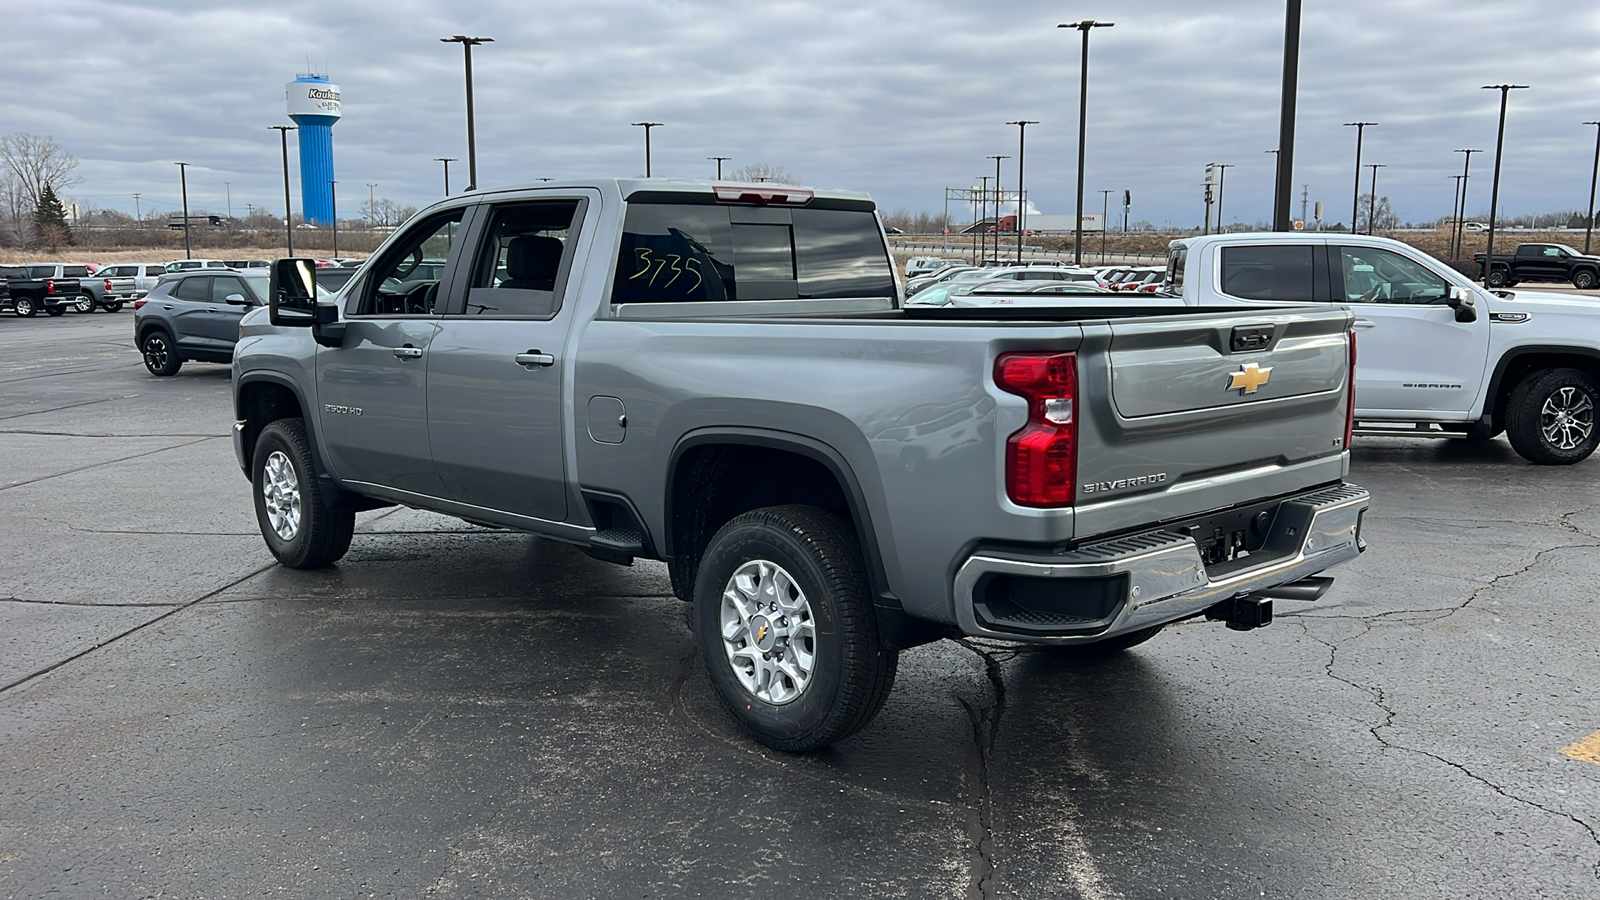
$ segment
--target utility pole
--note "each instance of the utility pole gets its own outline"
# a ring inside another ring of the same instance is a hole
[[[368,213],[369,229],[375,225],[376,214],[375,201],[375,183],[367,183],[369,190],[369,202]]]
[[[1343,123],[1347,127],[1357,127],[1358,135],[1356,153],[1351,223],[1350,230],[1352,234],[1357,233],[1356,222],[1358,217],[1359,197],[1359,187],[1362,145],[1365,127],[1378,124],[1374,122],[1359,121]]]
[[[231,198],[231,181],[224,181],[227,199],[227,215],[229,220],[232,221]]]
[[[1103,207],[1101,229],[1101,246],[1100,261],[1103,266],[1106,262],[1106,233],[1108,226],[1108,211],[1109,195],[1115,193],[1115,190],[1106,190],[1102,189],[1100,192],[1103,196]]]
[[[1278,166],[1274,204],[1274,230],[1281,231],[1289,230],[1292,186],[1299,43],[1300,36],[1302,0],[1287,0],[1286,11],[1282,77]]]
[[[179,162],[175,163],[180,169],[180,177],[182,192],[183,216],[183,228],[185,243],[186,260],[192,258],[192,256],[186,186],[186,162]]]
[[[980,192],[979,211],[977,226],[979,241],[977,247],[977,256],[974,262],[975,265],[981,265],[985,255],[987,243],[985,220],[988,214],[988,187],[989,175],[979,176],[982,183]]]
[[[1217,224],[1219,233],[1227,233],[1223,218],[1223,193],[1225,182],[1225,169],[1236,165],[1217,163],[1216,167],[1218,174],[1217,203]]]
[[[1375,232],[1376,216],[1376,182],[1377,170],[1382,167],[1387,167],[1387,164],[1367,164],[1367,167],[1372,169],[1371,182],[1371,192],[1369,204],[1369,222],[1368,235],[1373,235]]]
[[[998,265],[1000,254],[1001,226],[1001,205],[1003,201],[1003,195],[1001,187],[1001,160],[1011,158],[1007,155],[994,155],[986,158],[995,159],[995,180],[994,184],[995,196],[995,258]]]
[[[136,192],[132,194],[132,196],[136,203],[136,223],[141,229],[143,225],[142,212],[140,204],[141,193]]]
[[[329,180],[330,192],[330,207],[332,223],[332,229],[333,249],[332,254],[335,258],[339,256],[338,247],[338,221],[336,191],[336,181]]]

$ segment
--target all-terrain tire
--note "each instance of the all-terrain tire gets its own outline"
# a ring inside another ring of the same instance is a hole
[[[899,653],[881,644],[867,571],[854,533],[843,520],[817,507],[786,505],[757,509],[734,518],[716,532],[700,561],[694,596],[694,631],[710,681],[722,704],[744,730],[762,744],[787,753],[822,749],[859,731],[874,719],[893,686]]]
[[[1514,451],[1531,462],[1543,465],[1568,465],[1579,462],[1593,453],[1600,441],[1600,428],[1596,428],[1596,408],[1600,403],[1600,388],[1590,376],[1576,369],[1560,368],[1534,372],[1525,377],[1512,392],[1507,403],[1506,432]]]

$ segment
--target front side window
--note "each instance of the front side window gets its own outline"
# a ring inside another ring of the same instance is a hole
[[[212,278],[211,301],[217,303],[226,303],[228,296],[238,294],[250,302],[254,296],[254,292],[249,289],[240,278],[233,276],[217,276]]]
[[[631,203],[628,209],[611,302],[616,303],[859,298],[895,296],[894,272],[876,218],[870,209],[787,208],[663,203]]]
[[[1249,246],[1224,246],[1221,251],[1221,293],[1250,300],[1305,302],[1313,301],[1313,245]]]
[[[1444,302],[1448,294],[1449,284],[1444,278],[1421,264],[1397,253],[1385,249],[1365,247],[1340,247],[1342,280],[1345,302],[1360,303],[1434,304]]]
[[[575,199],[514,204],[497,207],[493,213],[487,234],[477,256],[465,311],[466,315],[549,318],[559,309],[559,282],[579,203]]]
[[[349,311],[354,315],[428,315],[434,312],[440,283],[448,257],[460,233],[464,209],[455,209],[438,215],[407,230],[400,241],[389,249],[373,268],[373,276],[367,279],[360,296],[353,298],[354,308]]]

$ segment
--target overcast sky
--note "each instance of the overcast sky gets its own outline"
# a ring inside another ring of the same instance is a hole
[[[285,124],[284,84],[310,67],[340,84],[344,116],[333,132],[342,216],[353,217],[373,182],[377,196],[421,206],[442,194],[441,156],[452,156],[452,188],[466,184],[462,51],[437,39],[459,32],[496,38],[474,52],[480,186],[559,178],[643,174],[643,131],[628,123],[652,119],[655,175],[710,178],[715,155],[785,166],[805,184],[868,190],[884,208],[939,211],[945,193],[994,172],[990,154],[1017,154],[1017,118],[1028,118],[1026,186],[1035,208],[1070,214],[1074,191],[1080,36],[1056,25],[1088,17],[1116,23],[1091,35],[1085,209],[1099,210],[1102,189],[1133,191],[1133,221],[1199,225],[1206,162],[1228,162],[1223,210],[1229,222],[1269,219],[1279,107],[1285,0],[997,0],[568,0],[559,4],[534,0],[272,0],[244,3],[226,0],[8,0],[5,19],[10,40],[0,100],[0,131],[50,134],[80,160],[81,184],[62,193],[91,207],[160,209],[179,206],[177,159],[189,162],[190,208],[225,212],[227,181],[235,214],[250,204],[283,211],[278,124]],[[1295,164],[1296,215],[1302,183],[1332,222],[1349,219],[1356,131],[1340,123],[1369,119],[1362,163],[1382,163],[1377,186],[1403,220],[1447,215],[1463,148],[1475,147],[1469,213],[1488,208],[1499,94],[1479,86],[1508,81],[1532,86],[1511,96],[1501,194],[1508,215],[1585,206],[1597,135],[1584,121],[1600,119],[1600,3],[1575,0],[1305,0]],[[1003,183],[1015,186],[1015,158],[1004,162]],[[298,165],[290,142],[295,204],[299,210]]]

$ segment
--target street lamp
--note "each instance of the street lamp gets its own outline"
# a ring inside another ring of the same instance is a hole
[[[1383,167],[1387,167],[1387,164],[1367,164],[1368,168],[1372,169],[1371,178],[1371,193],[1369,203],[1369,222],[1368,235],[1374,234],[1375,229],[1376,201],[1377,197],[1376,192],[1376,183],[1377,169]]]
[[[462,44],[464,51],[466,95],[466,113],[469,171],[469,183],[465,190],[470,193],[476,189],[477,177],[475,147],[475,129],[471,51],[473,46],[489,42],[493,42],[493,38],[468,36],[459,34],[446,38],[440,38],[441,42]]]
[[[369,229],[375,226],[376,222],[375,191],[376,183],[367,183],[369,190],[369,200],[368,213]]]
[[[1027,126],[1039,124],[1026,119],[1019,119],[1014,122],[1006,122],[1006,125],[1016,125],[1016,261],[1022,265],[1022,220],[1028,200],[1022,194],[1022,163],[1027,162]],[[1102,223],[1102,234],[1104,234],[1104,223]]]
[[[1484,258],[1484,269],[1483,276],[1486,284],[1491,268],[1494,244],[1498,206],[1498,196],[1508,93],[1514,89],[1528,89],[1528,85],[1506,84],[1482,86],[1482,89],[1492,89],[1501,91],[1501,97],[1495,161],[1493,178],[1486,250]]]
[[[1278,192],[1278,167],[1277,163],[1280,151],[1276,149],[1262,151],[1268,154],[1273,154],[1275,158],[1274,167],[1274,190],[1273,194],[1275,199],[1274,201],[1275,205]]]
[[[1452,258],[1458,258],[1463,249],[1464,237],[1464,219],[1466,206],[1470,167],[1470,158],[1473,153],[1483,152],[1479,149],[1458,149],[1453,152],[1464,153],[1464,166],[1460,184],[1460,207],[1454,228],[1453,243],[1455,248]]]
[[[986,231],[983,223],[987,216],[988,202],[988,187],[989,175],[978,176],[981,182],[979,197],[979,209],[977,224],[979,241],[977,247],[977,255],[974,261],[975,265],[981,265],[986,250],[987,242]]]
[[[1100,260],[1103,266],[1106,262],[1106,233],[1108,229],[1108,224],[1109,196],[1116,191],[1102,189],[1100,192],[1103,196],[1102,224],[1101,229],[1102,234]]]
[[[1359,179],[1361,164],[1362,141],[1365,127],[1379,123],[1359,121],[1343,123],[1345,127],[1356,126],[1358,130],[1352,208],[1352,218],[1350,229],[1352,234],[1357,233],[1356,221],[1358,217],[1359,199]]]
[[[1291,198],[1294,150],[1295,118],[1302,5],[1301,0],[1286,0],[1285,35],[1283,58],[1280,117],[1279,149],[1273,217],[1273,230],[1288,231],[1291,224]]]
[[[435,161],[439,161],[443,163],[444,175],[444,193],[447,197],[450,193],[449,186],[449,163],[455,161],[459,161],[455,158],[434,158]]]
[[[285,206],[285,221],[287,256],[294,257],[292,234],[292,211],[290,193],[289,171],[287,155],[287,131],[296,130],[295,126],[288,126],[276,125],[268,128],[280,131],[282,150]]]
[[[329,183],[330,191],[330,208],[332,223],[332,233],[333,247],[332,254],[335,258],[339,256],[338,247],[338,221],[336,191],[336,181],[330,179]]]
[[[186,259],[192,258],[189,224],[189,212],[187,204],[186,179],[186,162],[175,162],[180,169],[180,178],[182,195],[183,215],[183,230],[184,234]]]
[[[1075,216],[1077,220],[1075,227],[1075,265],[1082,266],[1082,212],[1084,188],[1086,112],[1089,34],[1091,29],[1101,27],[1112,27],[1115,23],[1090,20],[1082,20],[1077,22],[1058,25],[1057,28],[1074,28],[1080,30],[1082,37],[1082,50],[1080,70],[1080,107]]]
[[[1225,234],[1226,230],[1223,218],[1223,191],[1225,183],[1225,169],[1236,165],[1216,163],[1214,164],[1219,176],[1217,196],[1217,219],[1218,233]]]
[[[650,132],[652,128],[662,126],[661,122],[635,122],[631,125],[644,128],[645,144],[645,157],[646,167],[645,178],[651,177],[651,163]]]
[[[1001,205],[1003,201],[1003,196],[1001,188],[1001,160],[1011,158],[1007,155],[993,155],[985,158],[995,159],[994,193],[995,197],[995,258],[998,265],[1000,253],[1001,230],[1000,226],[1001,216]]]
[[[722,177],[722,162],[732,159],[730,157],[720,156],[707,157],[707,159],[716,161],[717,165],[717,173],[716,177],[720,181]]]
[[[1464,175],[1452,175],[1447,177],[1454,179],[1454,189],[1452,211],[1452,220],[1449,248],[1449,259],[1454,260],[1458,258],[1457,249],[1455,243],[1456,234],[1454,221],[1459,219],[1457,212],[1460,205],[1460,194]]]
[[[1597,180],[1600,180],[1600,121],[1589,121],[1581,124],[1597,126],[1595,158],[1594,166],[1592,170],[1591,189],[1588,205],[1585,212],[1585,232],[1586,230],[1584,253],[1589,255],[1593,226]]]
[[[233,219],[231,208],[231,181],[224,181],[227,200],[227,215],[229,220]]]
[[[131,195],[136,203],[136,224],[141,228],[143,227],[142,210],[140,204],[140,199],[143,193],[136,192]]]

